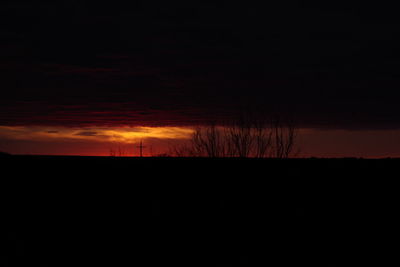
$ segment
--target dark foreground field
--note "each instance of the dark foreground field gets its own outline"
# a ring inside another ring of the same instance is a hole
[[[397,241],[395,230],[398,226],[398,176],[399,160],[362,160],[352,159],[320,160],[316,159],[274,160],[143,158],[38,157],[34,156],[2,156],[0,160],[2,201],[2,221],[1,240],[5,254],[0,259],[1,266],[235,266],[239,265],[258,266],[360,266],[373,263],[382,266],[397,249],[390,241]]]

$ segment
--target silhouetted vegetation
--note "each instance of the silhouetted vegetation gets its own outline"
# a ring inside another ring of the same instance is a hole
[[[248,157],[263,158],[288,158],[294,155],[298,128],[296,126],[293,120],[276,117],[272,119],[261,118],[258,116],[251,116],[247,115],[219,125],[213,124],[196,128],[189,142],[179,145],[173,147],[171,153],[176,156],[183,157],[209,157],[214,158],[229,157],[250,158]]]
[[[119,147],[116,149],[110,148],[109,151],[109,156],[112,157],[123,157],[128,155],[128,154],[124,148]]]

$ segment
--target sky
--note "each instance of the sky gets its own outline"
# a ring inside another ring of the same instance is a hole
[[[263,5],[249,2],[235,3],[231,1],[140,1],[99,3],[95,1],[38,1],[4,0],[0,4],[0,150],[11,153],[105,155],[112,149],[120,147],[132,154],[139,140],[146,140],[148,155],[164,152],[170,143],[186,140],[193,126],[231,118],[248,109],[260,110],[267,115],[288,114],[294,117],[300,129],[299,144],[305,156],[337,157],[344,156],[377,157],[400,156],[399,64],[399,20],[395,8],[382,3],[309,1],[276,1]]]

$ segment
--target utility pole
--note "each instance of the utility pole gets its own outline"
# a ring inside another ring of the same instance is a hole
[[[140,141],[140,145],[136,147],[139,148],[140,152],[140,157],[143,157],[143,148],[146,148],[146,146],[143,146],[142,141]]]

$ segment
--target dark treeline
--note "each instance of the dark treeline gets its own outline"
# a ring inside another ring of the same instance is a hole
[[[296,140],[298,129],[293,119],[279,116],[269,117],[262,116],[255,114],[247,113],[239,117],[234,118],[219,124],[215,123],[209,125],[197,127],[188,143],[175,146],[170,150],[172,155],[180,157],[209,157],[213,158],[234,157],[247,158],[251,157],[260,158],[289,158],[297,155],[300,152],[296,146]]]

